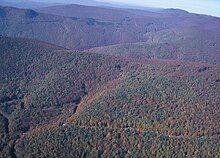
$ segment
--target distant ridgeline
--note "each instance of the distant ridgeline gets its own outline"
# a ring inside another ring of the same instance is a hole
[[[58,45],[68,49],[77,50],[87,50],[93,48],[92,51],[106,53],[106,51],[111,54],[123,56],[135,58],[144,58],[167,59],[198,62],[204,62],[214,64],[219,64],[219,54],[220,46],[219,42],[220,32],[220,19],[214,17],[189,13],[185,11],[173,9],[169,9],[156,11],[134,10],[128,9],[106,8],[76,5],[55,6],[40,8],[36,11],[28,9],[18,9],[10,7],[0,7],[0,34],[6,36],[30,38]],[[121,52],[115,52],[118,48]]]

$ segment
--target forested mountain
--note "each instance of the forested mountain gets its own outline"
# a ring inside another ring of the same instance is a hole
[[[110,80],[115,79],[120,74],[121,70],[116,66],[119,64],[124,65],[127,63],[117,59],[100,55],[87,54],[76,52],[70,52],[59,47],[39,42],[22,39],[17,39],[1,37],[1,54],[0,52],[1,60],[1,89],[0,93],[1,99],[1,113],[4,117],[3,121],[8,118],[6,126],[10,133],[5,133],[9,136],[2,145],[8,145],[7,140],[9,141],[16,140],[19,134],[25,132],[31,128],[36,126],[39,124],[44,124],[64,113],[66,118],[69,113],[73,112],[77,105],[84,96],[91,92]]]
[[[76,5],[68,5],[66,6],[58,6],[44,9],[44,12],[51,13],[51,11],[55,11],[57,15],[51,15],[37,12],[33,10],[25,10],[13,8],[3,7],[0,8],[0,34],[6,36],[31,38],[55,44],[69,49],[78,50],[84,50],[96,47],[119,44],[121,48],[128,43],[141,43],[143,51],[149,51],[145,48],[149,45],[154,50],[158,50],[161,45],[166,45],[165,51],[163,57],[159,57],[161,53],[154,55],[159,58],[172,59],[182,59],[192,61],[199,61],[211,63],[219,63],[219,53],[220,22],[219,18],[193,14],[177,10],[168,10],[153,12],[137,10],[123,9],[101,8]],[[139,49],[136,44],[134,44],[133,51],[140,56]],[[169,52],[171,50],[173,54]],[[106,48],[111,48],[111,46]]]
[[[37,9],[51,6],[62,5],[75,4],[89,6],[93,6],[108,7],[125,8],[130,7],[128,8],[132,8],[134,7],[137,9],[142,9],[143,7],[138,6],[134,6],[122,5],[110,3],[103,2],[92,0],[56,0],[0,0],[0,5],[7,6],[22,8],[35,9]]]
[[[87,51],[102,54],[106,54],[125,57],[130,58],[141,59],[145,58],[150,59],[159,59],[174,60],[203,62],[215,64],[220,64],[220,56],[219,52],[220,48],[219,40],[217,34],[210,31],[206,32],[206,31],[199,30],[195,28],[182,29],[181,32],[177,29],[169,30],[164,30],[154,33],[148,33],[149,40],[147,42],[129,43],[121,44],[92,48]]]
[[[8,7],[0,7],[0,157],[4,158],[61,157],[65,158],[78,157],[198,157],[220,157],[220,111],[219,107],[220,79],[220,19],[215,17],[193,14],[177,9],[153,10],[142,10],[115,8],[84,6],[74,4],[39,8],[37,10]]]
[[[24,39],[1,37],[0,53],[1,65],[1,107],[0,111],[2,132],[1,143],[2,147],[1,151],[2,157],[16,154],[19,157],[42,157],[47,156],[70,157],[74,155],[80,156],[85,154],[89,157],[99,155],[108,156],[112,154],[124,156],[134,154],[154,156],[154,150],[164,150],[180,155],[192,152],[201,151],[205,148],[211,152],[206,155],[217,155],[219,134],[218,106],[219,100],[219,67],[213,65],[167,61],[136,60],[92,53],[73,52],[50,44]],[[143,149],[148,146],[152,148],[149,153],[137,153],[138,150]],[[176,148],[180,148],[184,145],[184,150],[180,151],[171,147],[180,139],[185,141],[180,141]],[[111,139],[113,146],[115,142],[125,142],[116,147],[106,146]],[[144,140],[152,139],[151,143],[147,144],[139,142],[140,137]],[[200,139],[203,139],[204,148],[197,148]],[[166,148],[155,146],[155,142],[166,144]],[[127,150],[134,146],[133,142],[138,146],[131,151]],[[157,156],[166,155],[158,151]],[[57,146],[56,150],[51,148]],[[122,133],[125,135],[118,136]]]
[[[37,11],[42,13],[49,14],[58,15],[68,17],[90,18],[92,18],[98,20],[113,21],[122,20],[129,17],[130,18],[139,18],[144,16],[147,17],[152,16],[156,16],[160,14],[155,12],[144,10],[127,9],[119,8],[107,7],[91,6],[87,6],[74,4],[68,5],[59,5],[55,6],[38,8]]]
[[[141,28],[136,28],[135,23],[128,25],[126,21],[130,19],[128,19],[119,23],[117,22],[102,21],[96,20],[92,18],[88,18],[80,19],[82,18],[73,17],[69,18],[45,14],[41,14],[35,11],[31,10],[24,10],[12,8],[8,8],[2,7],[1,10],[0,28],[1,26],[0,34],[8,36],[19,37],[24,37],[41,40],[62,46],[68,48],[77,50],[81,50],[104,45],[109,45],[119,43],[123,43],[144,40],[145,38],[143,35],[144,29],[140,33],[139,30]],[[133,32],[130,30],[133,29]]]

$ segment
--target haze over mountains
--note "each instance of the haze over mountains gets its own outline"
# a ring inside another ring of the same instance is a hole
[[[42,1],[43,2],[36,2],[29,0],[0,0],[0,5],[9,6],[21,8],[29,8],[27,9],[33,8],[31,9],[36,8],[49,6],[58,5],[57,3],[46,3]]]
[[[122,5],[110,3],[101,2],[93,0],[58,0],[23,0],[0,0],[0,5],[16,7],[23,8],[30,8],[34,9],[44,7],[56,5],[73,4],[83,5],[90,6],[94,6],[111,7],[124,8],[128,7],[133,8],[143,8],[141,7],[132,6],[126,5]]]
[[[94,6],[85,6],[76,4],[66,5],[41,6],[36,9],[25,9],[1,6],[0,13],[0,157],[22,158],[27,157],[163,157],[220,157],[220,110],[219,106],[220,80],[220,19],[215,17],[189,13],[183,10],[174,9],[152,10],[144,10]]]

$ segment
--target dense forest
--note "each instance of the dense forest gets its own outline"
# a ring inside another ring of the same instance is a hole
[[[31,40],[1,37],[1,110],[1,149],[2,157],[15,154],[19,157],[70,157],[74,156],[99,157],[109,157],[113,155],[121,157],[136,155],[154,157],[169,156],[169,154],[179,156],[193,154],[213,157],[219,154],[219,100],[219,66],[207,64],[175,61],[149,60],[141,60],[103,55],[94,53],[76,52],[49,44]],[[9,70],[5,65],[11,66]]]
[[[0,7],[0,158],[28,158],[61,157],[65,158],[80,157],[112,157],[119,158],[154,157],[158,158],[181,157],[216,158],[220,157],[220,68],[220,42],[220,18],[189,13],[185,11],[172,9],[154,11],[74,5],[63,5],[34,9],[21,9],[10,7]]]

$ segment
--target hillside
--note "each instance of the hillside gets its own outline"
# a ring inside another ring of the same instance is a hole
[[[0,7],[0,28],[1,26],[0,34],[5,36],[18,37],[22,37],[40,40],[51,43],[68,48],[76,50],[81,50],[99,46],[130,42],[135,42],[141,41],[145,39],[143,36],[144,30],[136,26],[135,21],[128,25],[129,18],[118,22],[101,21],[91,18],[80,19],[76,17],[69,18],[45,14],[41,14],[35,11],[31,10],[26,10],[4,7]],[[141,24],[144,21],[140,21]],[[159,28],[164,26],[158,26]],[[77,29],[80,28],[80,30]]]
[[[219,148],[219,119],[218,115],[219,91],[219,66],[195,63],[188,63],[176,61],[138,60],[110,56],[93,53],[79,52],[73,52],[57,46],[32,40],[5,37],[1,37],[1,47],[0,59],[7,59],[2,61],[0,87],[1,101],[0,106],[1,134],[1,157],[15,156],[20,157],[52,157],[56,156],[63,157],[71,157],[71,155],[86,155],[90,157],[116,155],[124,157],[134,155],[145,156],[144,148],[150,147],[149,156],[163,156],[167,154],[160,151],[166,150],[169,154],[173,152],[177,155],[188,154],[192,152],[196,155],[202,154],[198,150],[206,155],[217,156]],[[183,151],[176,150],[184,146]],[[132,146],[138,146],[130,151]],[[12,69],[7,69],[9,64]],[[157,146],[158,142],[162,146]]]
[[[41,56],[47,56],[45,55],[49,53],[47,52],[52,52],[56,50],[65,50],[65,49],[54,45],[41,42],[37,41],[30,40],[18,38],[13,39],[15,38],[4,37],[0,36],[0,56],[1,54],[0,63],[1,63],[0,68],[0,81],[1,81],[7,78],[7,79],[11,79],[15,77],[16,76],[20,78],[26,78],[26,76],[22,76],[23,72],[28,70],[28,66],[32,64],[35,60],[43,60]]]
[[[180,49],[180,54],[184,52],[192,54],[195,61],[204,61],[207,59],[201,59],[200,53],[211,55],[206,62],[213,63],[219,62],[212,59],[219,55],[219,42],[220,32],[219,30],[220,22],[219,18],[188,13],[180,10],[167,10],[155,12],[144,11],[142,10],[118,9],[82,6],[78,5],[68,5],[64,6],[59,6],[44,8],[43,11],[49,14],[40,13],[33,10],[27,10],[5,7],[0,7],[0,28],[1,26],[0,34],[5,36],[29,38],[43,41],[55,44],[69,49],[78,50],[84,50],[96,47],[106,46],[120,44],[144,42],[151,43],[167,43],[178,47],[177,50]],[[53,10],[56,11],[56,15],[51,15]]]
[[[208,32],[196,29],[197,28],[190,28],[186,29],[180,30],[175,29],[171,30],[165,30],[153,33],[150,33],[147,35],[149,39],[147,42],[129,43],[93,48],[87,51],[100,54],[105,54],[136,59],[141,59],[145,58],[150,59],[157,59],[176,60],[198,62],[202,62],[214,64],[220,64],[220,52],[219,54],[220,46],[218,40],[217,34],[211,31]],[[220,32],[219,31],[218,36],[220,36]]]
[[[124,8],[128,7],[133,8],[133,7],[138,8],[143,8],[141,7],[136,6],[118,5],[110,3],[102,2],[94,0],[64,0],[66,1],[60,0],[46,0],[48,1],[42,0],[6,0],[0,0],[0,5],[15,7],[22,8],[28,8],[37,9],[50,6],[61,5],[74,4],[90,6],[94,6],[109,7],[114,7],[119,8],[123,7]]]
[[[101,55],[80,53],[81,52],[72,52],[60,47],[45,43],[30,40],[4,37],[0,37],[1,44],[0,45],[1,72],[0,89],[0,114],[2,115],[3,125],[2,127],[6,126],[7,131],[6,135],[1,140],[1,154],[11,153],[15,139],[18,139],[21,134],[38,125],[46,124],[61,115],[67,117],[74,112],[77,105],[83,97],[91,93],[104,84],[118,77],[123,69],[119,67],[127,66],[127,62],[111,57]],[[7,123],[5,125],[4,123],[5,118]]]
[[[144,10],[78,5],[73,4],[39,8],[35,10],[0,6],[0,158],[41,158],[104,157],[117,157],[121,158],[142,157],[158,158],[163,157],[205,157],[215,158],[220,157],[220,66],[220,19],[215,17],[190,13],[186,11],[177,9]],[[73,0],[78,3],[88,3],[88,0],[79,1]],[[91,5],[95,1],[90,1]]]
[[[17,143],[15,147],[18,157],[41,157],[45,155],[49,157],[70,157],[74,156],[99,157],[110,157],[113,155],[117,157],[130,157],[134,156],[143,157],[167,157],[174,155],[177,157],[191,156],[198,157],[203,156],[218,157],[219,153],[219,119],[218,115],[220,111],[218,110],[219,99],[218,95],[219,91],[219,68],[211,65],[201,65],[196,66],[191,63],[167,62],[159,61],[157,62],[145,62],[140,64],[130,63],[134,64],[118,78],[103,86],[95,92],[83,98],[78,107],[75,114],[68,118],[67,121],[63,120],[52,125],[40,127],[22,136]],[[40,152],[32,152],[32,148],[39,149]]]
[[[126,18],[136,18],[146,16],[144,17],[151,16],[155,16],[160,14],[155,12],[141,10],[129,9],[116,8],[95,6],[89,6],[73,4],[69,5],[68,4],[66,5],[62,5],[54,6],[39,8],[37,10],[38,12],[47,14],[58,15],[66,17],[70,17],[87,18],[93,18],[98,20],[113,21],[120,21]]]

